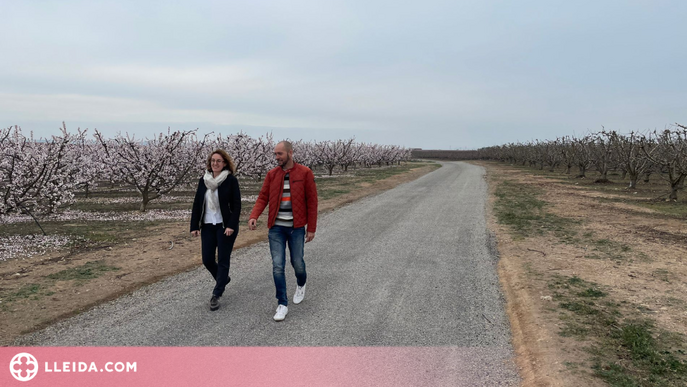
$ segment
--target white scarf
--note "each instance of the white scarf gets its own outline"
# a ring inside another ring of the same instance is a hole
[[[209,209],[214,212],[219,211],[220,210],[218,197],[215,192],[220,184],[226,179],[229,174],[229,170],[224,170],[215,178],[211,171],[206,171],[204,177],[204,181],[206,186],[211,192],[209,196],[210,200],[208,204]]]

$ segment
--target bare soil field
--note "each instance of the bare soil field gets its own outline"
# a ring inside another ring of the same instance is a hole
[[[190,237],[188,221],[181,221],[171,221],[141,230],[124,231],[116,241],[111,243],[100,243],[94,247],[83,249],[59,249],[40,255],[19,259],[0,261],[0,345],[11,345],[18,336],[38,329],[112,299],[169,276],[201,266],[200,249],[200,238]],[[375,194],[415,179],[435,169],[437,165],[417,164],[405,172],[371,182],[362,181],[343,188],[328,182],[333,188],[323,190],[318,212],[326,212],[369,195]],[[259,222],[258,231],[249,231],[243,218],[235,248],[241,248],[266,239],[265,211]],[[241,213],[250,211],[252,204],[244,204],[247,209]]]
[[[687,350],[684,339],[687,332],[687,269],[687,219],[683,214],[683,203],[658,203],[654,189],[665,189],[661,182],[628,192],[622,183],[600,186],[592,184],[593,176],[581,181],[568,176],[487,162],[474,162],[487,168],[491,207],[489,225],[496,235],[500,257],[499,275],[507,300],[507,310],[512,326],[514,344],[524,386],[681,386],[687,383],[685,362]]]

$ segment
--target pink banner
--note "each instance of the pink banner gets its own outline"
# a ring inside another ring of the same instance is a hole
[[[508,368],[504,363],[503,354],[486,349],[451,347],[413,348],[407,347],[98,347],[2,347],[0,351],[0,386],[225,386],[352,386],[467,385],[477,381],[488,382],[491,367]]]

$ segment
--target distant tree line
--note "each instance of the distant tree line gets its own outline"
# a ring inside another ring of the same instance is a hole
[[[479,158],[479,153],[475,150],[434,150],[412,149],[411,152],[413,158],[418,159],[447,160],[445,161],[466,160],[474,160]]]
[[[649,182],[649,175],[656,174],[664,178],[670,187],[669,199],[677,200],[679,191],[683,189],[687,175],[687,127],[677,123],[661,131],[642,132],[633,132],[625,134],[605,130],[581,136],[566,136],[551,140],[536,140],[524,143],[512,143],[478,149],[476,159],[493,160],[553,171],[559,168],[567,174],[572,174],[573,169],[577,170],[577,177],[584,178],[592,171],[596,172],[596,182],[601,183],[608,182],[608,174],[611,170],[620,172],[623,179],[629,179],[628,189],[635,188],[642,177],[645,182]]]

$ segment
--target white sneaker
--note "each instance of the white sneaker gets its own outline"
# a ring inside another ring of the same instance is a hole
[[[288,312],[288,307],[280,304],[276,310],[276,314],[273,317],[275,321],[283,321],[285,318]]]
[[[293,302],[294,304],[298,304],[302,302],[304,298],[306,285],[305,283],[303,286],[297,286],[297,288],[294,295]]]

